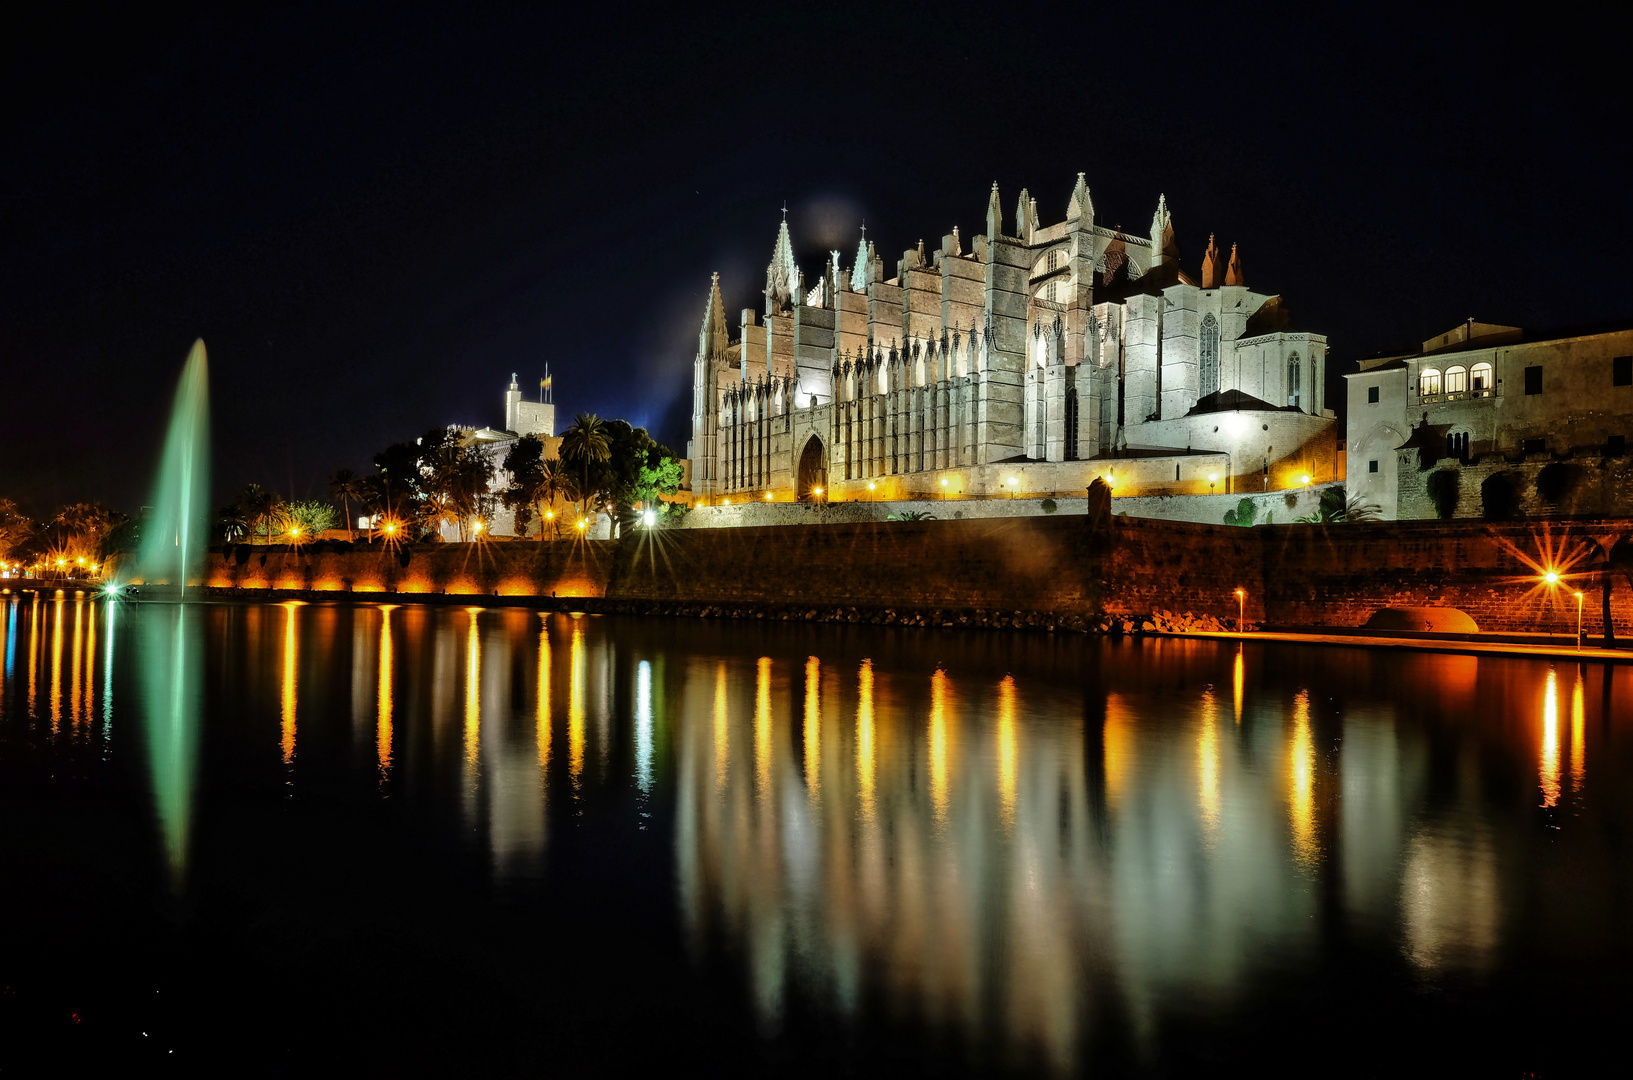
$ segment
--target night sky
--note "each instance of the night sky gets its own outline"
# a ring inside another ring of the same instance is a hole
[[[1100,222],[1146,233],[1159,192],[1167,194],[1187,270],[1197,275],[1209,232],[1240,245],[1249,286],[1284,295],[1298,327],[1329,335],[1329,400],[1359,357],[1406,348],[1469,317],[1544,329],[1633,318],[1629,87],[1620,34],[1588,17],[1529,7],[1522,23],[1367,6],[1355,22],[1311,22],[1261,6],[1078,5],[1055,12],[1036,5],[844,4],[678,5],[650,18],[633,5],[380,7],[326,3],[153,12],[56,7],[3,35],[0,200],[0,492],[39,512],[94,499],[132,512],[145,499],[175,378],[195,336],[211,353],[217,501],[255,480],[295,498],[320,496],[337,466],[365,470],[375,449],[441,424],[499,425],[510,372],[532,390],[549,363],[561,424],[579,410],[630,419],[683,453],[690,420],[690,365],[711,270],[721,271],[728,311],[757,305],[784,199],[802,267],[812,276],[831,246],[851,261],[863,217],[890,274],[904,247],[982,228],[988,188],[999,181],[1007,221],[1023,185],[1038,198],[1044,223],[1061,219],[1077,171],[1086,171]]]

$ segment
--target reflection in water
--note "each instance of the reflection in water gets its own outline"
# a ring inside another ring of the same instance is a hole
[[[1243,701],[1245,677],[1243,645],[1238,644],[1233,663],[1233,690],[1234,718],[1237,725],[1241,724],[1243,712]]]
[[[142,712],[147,741],[149,771],[155,811],[174,891],[181,892],[187,877],[200,727],[203,662],[202,614],[192,605],[154,604],[134,608],[132,621],[142,692]]]
[[[380,780],[384,782],[389,776],[393,754],[394,647],[392,638],[391,615],[397,605],[380,605],[381,620],[377,685],[377,721],[376,744]]]
[[[1543,728],[1539,767],[1540,787],[1543,797],[1542,807],[1553,808],[1558,802],[1560,795],[1560,776],[1557,677],[1555,672],[1551,667],[1546,676],[1543,709]]]
[[[106,641],[104,647],[103,707],[103,739],[105,744],[112,739],[112,720],[114,696],[113,691],[113,661],[115,653],[115,631],[120,605],[116,603],[106,603],[104,608],[107,625]]]
[[[570,672],[568,741],[570,778],[576,790],[581,782],[585,759],[586,719],[586,672],[587,662],[584,643],[584,630],[581,620],[574,619],[572,626],[569,667]]]
[[[874,813],[875,743],[873,669],[871,660],[862,660],[858,676],[858,700],[856,726],[856,757],[861,816],[864,821],[871,821]]]
[[[1573,689],[1571,707],[1571,731],[1570,774],[1572,791],[1579,793],[1582,789],[1585,777],[1585,715],[1583,673],[1579,665],[1577,672],[1577,676]]]
[[[281,712],[284,762],[293,765],[299,690],[303,787],[346,781],[445,815],[498,882],[544,878],[551,799],[570,804],[563,867],[608,833],[593,820],[635,797],[639,825],[674,844],[624,843],[598,857],[678,891],[676,907],[700,963],[716,948],[743,959],[742,986],[763,1030],[774,1033],[809,1003],[865,1024],[875,1015],[911,1017],[954,1044],[996,1045],[1020,1064],[1085,1069],[1088,1042],[1113,1029],[1139,1053],[1156,1052],[1178,1009],[1231,1018],[1253,1008],[1268,978],[1308,973],[1336,941],[1425,981],[1491,972],[1508,953],[1513,927],[1542,925],[1524,905],[1546,887],[1511,881],[1538,863],[1516,806],[1578,846],[1594,833],[1576,817],[1535,812],[1530,768],[1536,767],[1547,807],[1585,786],[1585,695],[1592,668],[1577,671],[1565,720],[1557,674],[1523,661],[1340,654],[1328,662],[1268,650],[1246,666],[1245,650],[1200,643],[1072,643],[939,651],[868,637],[746,635],[725,627],[708,650],[664,624],[492,610],[284,605],[259,624],[234,605],[107,607],[75,604],[7,604],[0,702],[42,730],[61,709],[79,725],[133,707],[146,743],[157,830],[173,886],[186,887],[199,743],[205,639],[229,691],[241,676],[235,648],[252,653],[259,690],[219,714],[226,730],[241,722],[268,763],[270,718]],[[1595,788],[1614,783],[1619,762],[1608,719],[1619,710],[1607,678]],[[353,619],[350,654],[326,646],[325,621]],[[565,702],[566,755],[553,755],[554,704]],[[376,699],[375,753],[365,730],[371,685]],[[1488,701],[1524,701],[1522,714],[1478,707]],[[586,771],[592,752],[615,767]]]
[[[1014,826],[1015,812],[1018,756],[1015,711],[1015,688],[1013,678],[1007,675],[998,686],[997,754],[998,760],[998,785],[1001,820],[1006,830]]]
[[[757,663],[756,696],[754,728],[754,751],[756,771],[756,799],[762,803],[770,796],[771,727],[770,681],[771,671],[771,658],[762,656]]]
[[[538,654],[536,678],[536,698],[535,731],[538,764],[542,783],[548,769],[551,744],[552,723],[551,708],[552,655],[547,616],[541,627],[538,642]]]
[[[61,688],[63,636],[63,614],[64,598],[61,590],[58,590],[54,606],[51,645],[50,706],[52,734],[56,735],[60,730],[62,695]]]
[[[284,764],[288,767],[292,766],[296,747],[296,726],[298,653],[297,612],[303,601],[289,601],[282,604],[285,614],[285,628],[282,663],[281,696],[281,745]]]
[[[1219,772],[1220,766],[1215,697],[1211,689],[1202,694],[1201,723],[1197,746],[1198,762],[1198,808],[1206,844],[1211,851],[1217,842],[1220,820]]]
[[[947,675],[939,667],[931,677],[931,703],[928,738],[931,805],[937,827],[944,827],[947,821],[949,793],[949,749],[947,705]]]
[[[1406,932],[1405,953],[1414,964],[1427,969],[1480,969],[1489,965],[1496,944],[1500,921],[1496,860],[1489,834],[1483,829],[1464,829],[1455,823],[1435,822],[1419,831],[1408,843],[1401,885],[1401,909]]]
[[[803,754],[806,784],[809,797],[814,801],[820,797],[821,769],[821,707],[820,688],[821,670],[820,659],[810,655],[805,662],[805,701],[803,731]]]
[[[1294,702],[1293,717],[1294,731],[1288,754],[1289,806],[1295,858],[1308,870],[1314,870],[1319,853],[1316,831],[1313,790],[1315,767],[1315,754],[1310,723],[1309,690],[1300,690]]]
[[[650,794],[652,787],[652,767],[653,745],[652,720],[652,682],[650,661],[641,660],[637,672],[636,701],[636,777],[638,790],[643,794]]]
[[[474,814],[480,751],[481,711],[481,646],[478,629],[478,617],[483,608],[466,608],[468,619],[466,642],[465,698],[463,740],[464,788],[467,817]]]
[[[84,597],[76,597],[74,604],[74,616],[71,649],[70,698],[69,721],[77,729],[81,719],[81,652],[84,641],[83,619],[84,613]]]

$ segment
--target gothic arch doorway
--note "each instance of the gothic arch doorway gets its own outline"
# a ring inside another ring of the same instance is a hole
[[[817,436],[812,435],[806,444],[799,458],[797,477],[797,489],[799,501],[809,501],[817,497],[816,489],[826,489],[827,485],[825,456],[823,444]]]

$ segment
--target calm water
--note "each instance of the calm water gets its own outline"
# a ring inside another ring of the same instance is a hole
[[[69,596],[2,598],[0,689],[0,1066],[105,1056],[240,1073],[313,1071],[340,1062],[386,1071],[703,1066],[725,1072],[1190,1072],[1222,1059],[1337,1073],[1491,1063],[1509,1072],[1573,1065],[1610,1046],[1631,1003],[1633,670],[1518,660],[1182,642],[576,617],[507,609],[300,605],[103,606]]]

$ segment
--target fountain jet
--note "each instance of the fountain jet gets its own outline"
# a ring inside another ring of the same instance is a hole
[[[172,586],[178,599],[184,596],[187,583],[201,576],[209,523],[209,415],[207,358],[202,339],[193,344],[179,381],[158,472],[151,511],[144,520],[133,574],[127,580],[140,582],[149,590],[156,585]]]

